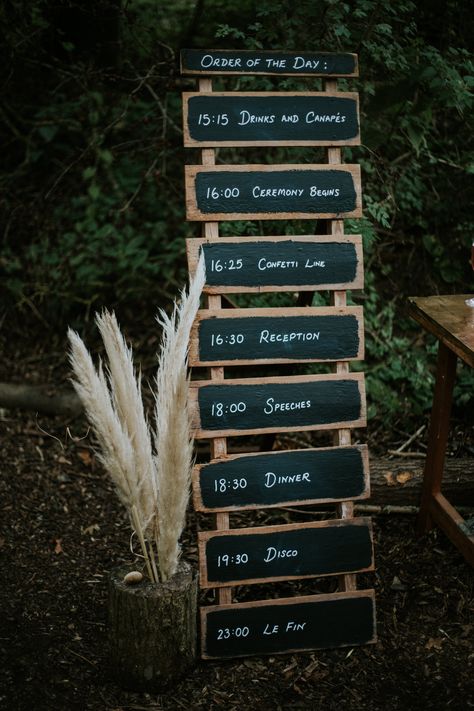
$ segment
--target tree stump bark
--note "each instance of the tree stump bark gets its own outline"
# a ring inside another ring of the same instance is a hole
[[[108,615],[110,662],[110,671],[117,682],[125,688],[144,691],[160,691],[170,686],[189,671],[196,661],[197,575],[188,563],[181,562],[177,573],[165,583],[155,584],[144,578],[140,583],[126,584],[123,579],[132,569],[129,565],[120,566],[112,572],[109,578],[109,602]]]

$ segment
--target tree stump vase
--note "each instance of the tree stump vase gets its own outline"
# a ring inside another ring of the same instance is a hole
[[[153,584],[146,578],[136,584],[126,584],[123,577],[133,569],[127,564],[113,570],[109,577],[109,598],[108,617],[110,670],[117,683],[125,688],[141,691],[160,691],[174,684],[190,670],[196,661],[197,575],[188,563],[181,561],[177,573],[165,583]]]

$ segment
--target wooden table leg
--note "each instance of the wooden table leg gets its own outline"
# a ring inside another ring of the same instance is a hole
[[[430,507],[433,497],[440,492],[443,473],[446,447],[449,431],[449,426],[453,389],[455,378],[457,355],[441,342],[439,342],[438,359],[434,395],[430,423],[427,455],[425,465],[419,517],[417,527],[421,535],[432,528],[433,523],[430,513]]]

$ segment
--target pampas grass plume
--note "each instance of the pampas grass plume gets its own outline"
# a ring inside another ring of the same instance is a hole
[[[193,440],[190,428],[187,398],[188,388],[188,348],[191,328],[199,308],[199,297],[205,282],[204,262],[201,258],[187,297],[183,289],[180,302],[175,304],[170,318],[162,310],[157,318],[162,328],[162,339],[156,383],[155,422],[155,450],[157,454],[155,461],[158,491],[158,517],[160,521],[160,532],[158,550],[161,571],[165,579],[176,572],[179,559],[179,540],[184,527],[193,465]]]
[[[187,401],[188,379],[188,347],[191,328],[199,308],[199,300],[205,281],[204,263],[202,256],[188,293],[183,289],[179,303],[175,303],[170,318],[162,310],[157,319],[163,330],[156,381],[155,406],[155,425],[152,433],[145,414],[141,392],[141,376],[135,372],[132,352],[125,342],[114,314],[105,311],[95,318],[104,343],[108,363],[105,374],[101,362],[96,370],[88,351],[78,334],[69,329],[70,360],[74,376],[73,383],[99,444],[98,457],[110,476],[120,500],[126,508],[132,529],[138,537],[149,576],[152,581],[166,580],[176,572],[180,553],[179,540],[184,527],[193,461],[193,442],[189,421]]]

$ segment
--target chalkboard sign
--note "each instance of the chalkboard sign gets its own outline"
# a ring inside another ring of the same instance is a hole
[[[285,598],[227,605],[203,607],[201,611],[202,632],[201,644],[203,658],[220,658],[267,654],[274,654],[368,644],[376,641],[375,624],[375,602],[373,589],[365,591],[315,595],[296,598]]]
[[[343,145],[360,144],[358,104],[357,93],[290,93],[254,92],[250,94],[238,92],[227,93],[219,92],[207,93],[183,93],[184,146],[206,146]]]
[[[201,221],[256,219],[285,219],[361,217],[360,167],[356,165],[339,165],[335,167],[324,165],[271,165],[200,166],[186,166],[186,189],[187,219]]]
[[[232,309],[204,310],[199,312],[192,332],[189,358],[191,367],[220,364],[238,364],[300,362],[306,361],[311,362],[361,359],[363,355],[363,313],[361,307],[340,308],[306,307],[302,308]]]
[[[196,465],[193,474],[193,489],[195,509],[199,511],[226,511],[278,506],[302,503],[309,504],[363,499],[369,497],[368,454],[366,445],[282,451],[249,455],[240,455],[215,460],[208,464]]]
[[[280,92],[212,91],[212,79],[199,81],[200,90],[183,94],[184,146],[202,149],[199,164],[185,167],[186,219],[206,223],[202,239],[187,240],[188,262],[191,275],[204,255],[207,294],[330,290],[338,293],[331,308],[221,309],[220,298],[209,297],[209,307],[199,312],[192,328],[189,352],[190,365],[211,368],[211,380],[190,381],[188,405],[193,436],[213,440],[214,461],[193,467],[193,493],[196,510],[216,514],[215,530],[199,532],[200,587],[215,588],[218,605],[201,610],[203,657],[221,659],[252,654],[274,654],[375,642],[374,591],[353,591],[356,573],[374,570],[371,520],[351,517],[351,506],[338,506],[341,518],[264,527],[230,528],[228,512],[307,504],[335,504],[369,497],[368,453],[366,445],[352,445],[348,429],[366,425],[364,374],[349,372],[349,361],[364,357],[362,308],[347,306],[341,291],[363,287],[362,238],[343,235],[342,219],[362,217],[360,166],[340,162],[340,147],[360,144],[359,102],[357,93],[335,91],[336,81],[321,82],[328,91],[287,91]],[[211,50],[182,50],[181,73],[198,77],[254,75],[349,77],[358,76],[357,55],[345,53]],[[338,446],[226,456],[225,437],[275,432],[297,432],[306,430],[338,430]],[[340,221],[324,236],[218,238],[218,221],[318,219]],[[216,165],[215,147],[329,146],[324,164],[276,164],[278,157],[269,158],[263,165]],[[231,604],[232,587],[338,575],[339,586],[348,592]],[[337,362],[337,370],[329,374],[230,379],[223,365]]]
[[[206,286],[204,290],[209,293],[231,293],[277,291],[296,291],[338,289],[363,289],[363,266],[361,236],[328,237],[322,236],[282,237],[245,237],[210,240],[191,238],[186,241],[189,271],[194,274],[201,249],[204,254],[206,273]]]
[[[373,569],[373,557],[371,524],[369,519],[357,518],[263,527],[237,529],[199,533],[200,578],[202,587],[217,587],[240,583],[245,584],[309,577],[320,577]]]
[[[343,77],[358,76],[357,54],[341,53],[327,53],[272,51],[201,50],[193,49],[183,49],[181,53],[181,74],[209,75],[264,74],[322,76],[338,76]]]
[[[328,375],[294,376],[283,378],[271,378],[230,380],[217,384],[213,381],[191,381],[189,392],[189,406],[193,433],[196,438],[214,437],[267,432],[305,430],[366,426],[364,377],[362,373]]]

